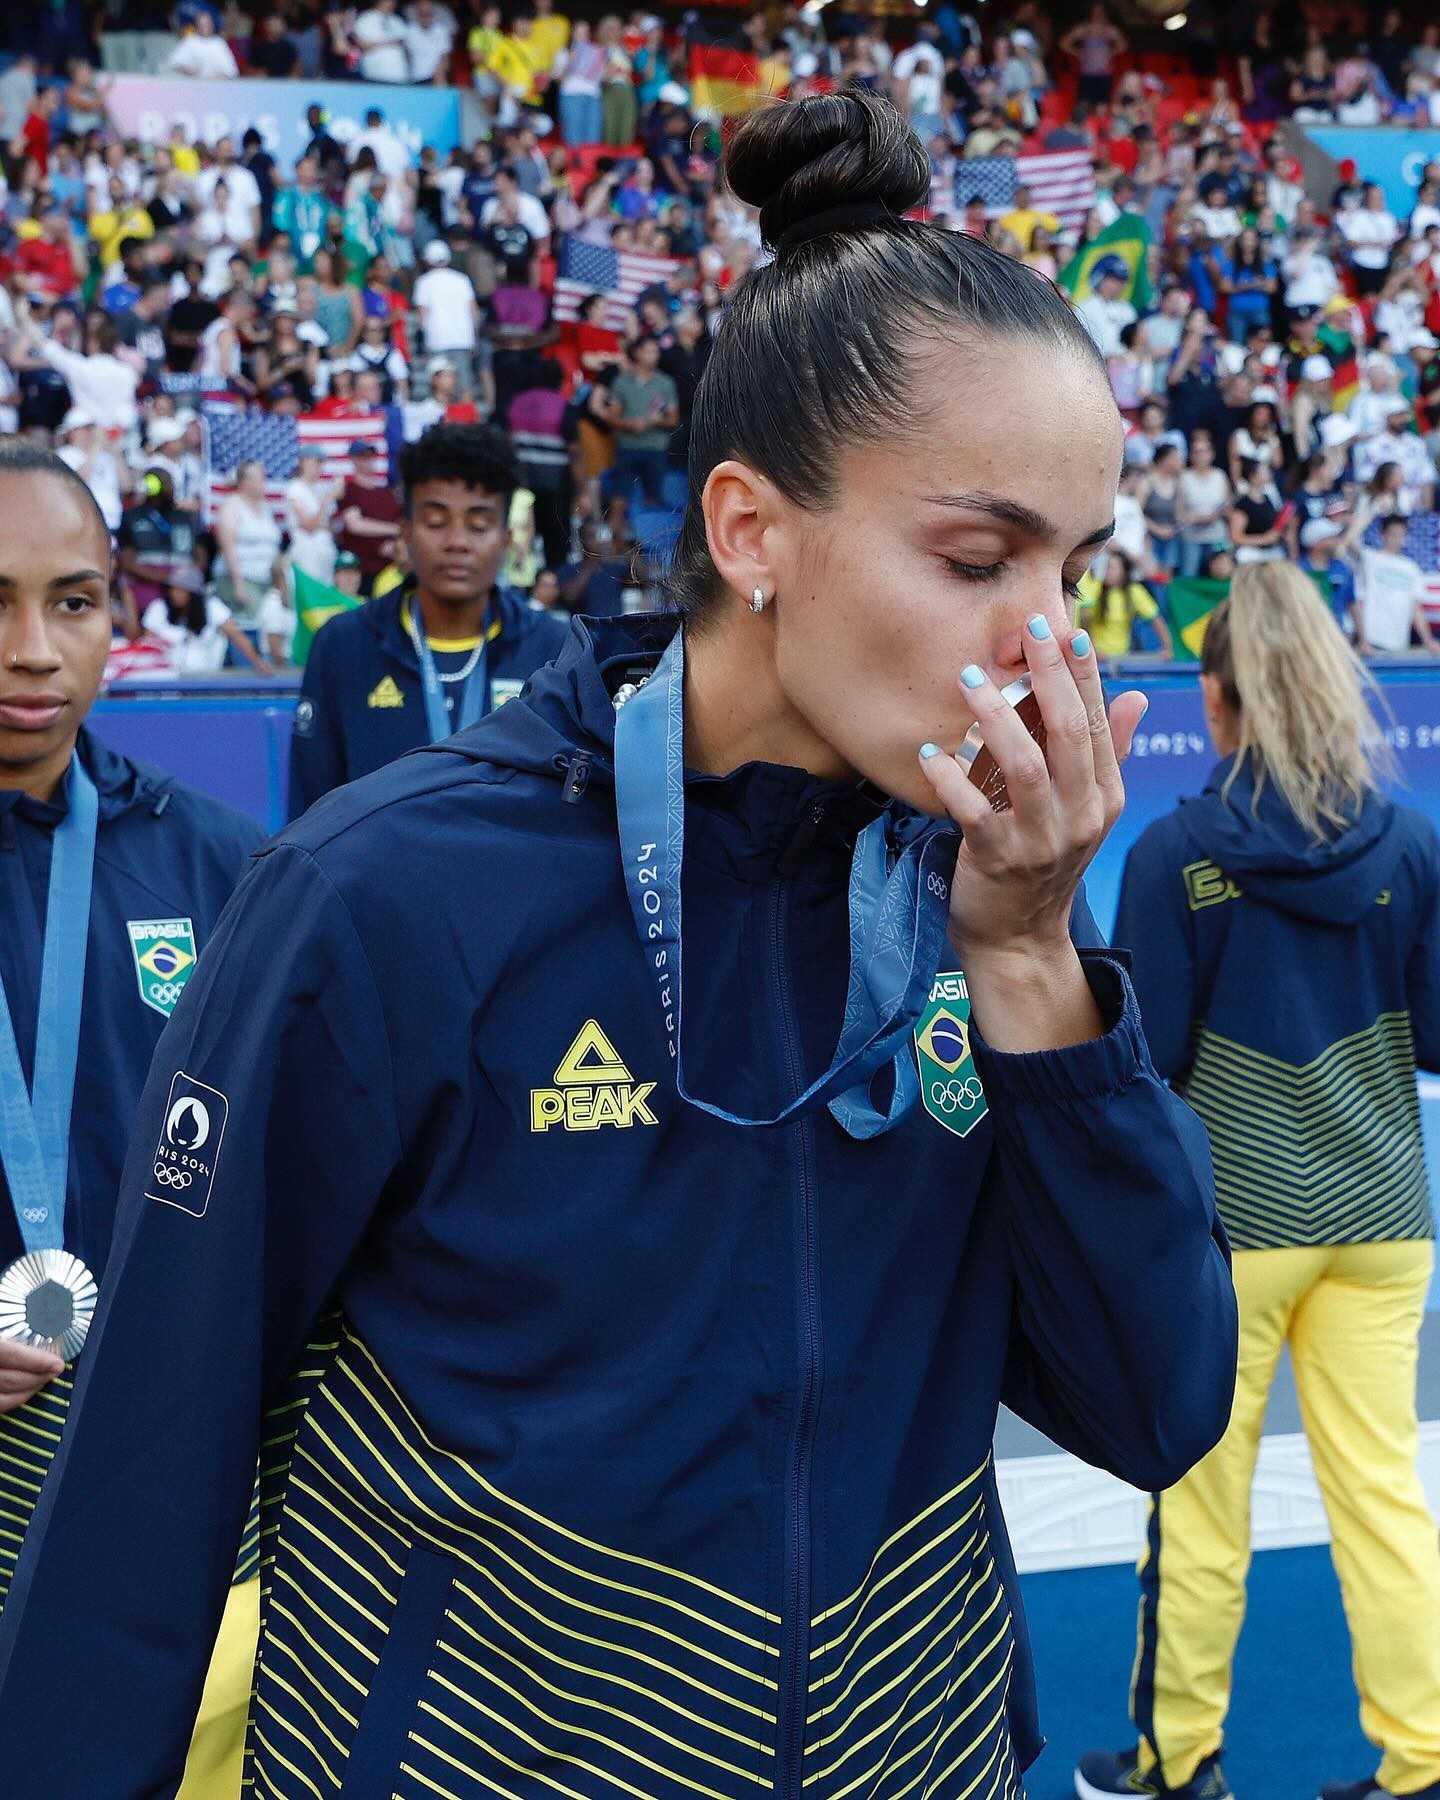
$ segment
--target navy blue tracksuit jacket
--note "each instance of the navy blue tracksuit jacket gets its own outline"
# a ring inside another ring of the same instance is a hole
[[[1415,1076],[1417,1067],[1440,1069],[1440,840],[1426,817],[1372,792],[1345,827],[1320,844],[1304,830],[1271,780],[1257,794],[1252,766],[1223,759],[1202,793],[1147,828],[1129,853],[1116,934],[1134,953],[1134,975],[1156,1064],[1206,1121],[1212,1146],[1220,1210],[1232,1245],[1244,1249],[1424,1238],[1434,1235]]]
[[[187,980],[247,859],[264,835],[252,820],[153,769],[134,764],[82,729],[78,752],[98,791],[99,809],[78,1065],[72,1115],[64,1241],[104,1285],[124,1158],[142,1089],[177,987]],[[26,1078],[31,1079],[53,834],[65,810],[12,789],[0,791],[0,970]],[[0,1601],[8,1587],[23,1532],[64,1422],[73,1368],[0,1421]],[[23,1244],[0,1166],[0,1268],[23,1253]]]
[[[174,1794],[260,1445],[267,1567],[250,1770],[261,1796],[718,1797],[1011,1793],[1039,1747],[1024,1626],[990,1459],[1001,1395],[1065,1446],[1147,1489],[1172,1482],[1219,1438],[1230,1408],[1237,1323],[1202,1129],[1152,1072],[1124,967],[1102,951],[1086,958],[1105,1033],[1055,1053],[1005,1057],[974,1043],[988,1110],[963,1138],[924,1110],[868,1143],[846,1137],[825,1110],[778,1129],[737,1128],[681,1102],[623,883],[610,775],[614,687],[654,660],[674,621],[587,621],[525,694],[462,735],[339,791],[260,855],[166,1035],[142,1106],[106,1296],[57,1481],[42,1500],[43,1555],[24,1557],[0,1632],[0,1768],[25,1771],[34,1792],[133,1800]],[[686,786],[686,1076],[733,1111],[774,1109],[830,1058],[848,982],[847,867],[865,801],[794,769],[752,765]],[[198,1157],[173,1144],[169,1121],[185,1096],[201,1096],[223,1131]],[[151,1172],[191,1154],[187,1205],[164,1204]],[[171,1324],[164,1379],[155,1379],[157,1319]],[[66,1680],[49,1653],[65,1627]]]
[[[416,646],[400,615],[409,598],[408,585],[330,619],[316,636],[307,660],[292,730],[288,806],[293,820],[331,789],[371,772],[430,741]],[[534,671],[557,655],[567,636],[568,621],[535,609],[509,590],[498,587],[492,591],[487,652],[488,711],[515,695]]]

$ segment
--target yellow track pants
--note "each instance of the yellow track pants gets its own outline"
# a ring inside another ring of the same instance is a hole
[[[1184,1480],[1152,1500],[1147,1545],[1139,1564],[1142,1592],[1131,1711],[1140,1739],[1142,1773],[1158,1764],[1164,1786],[1183,1787],[1203,1759],[1221,1749],[1250,1557],[1251,1490],[1269,1390],[1283,1344],[1290,1346],[1303,1422],[1326,1511],[1351,1641],[1362,1730],[1383,1752],[1378,1779],[1386,1790],[1403,1796],[1440,1779],[1440,1542],[1416,1470],[1418,1337],[1435,1255],[1431,1241],[1411,1241],[1237,1251],[1233,1267],[1240,1312],[1239,1369],[1231,1421],[1223,1440]]]
[[[251,1697],[258,1630],[260,1581],[257,1576],[231,1587],[213,1654],[177,1800],[237,1800],[241,1792],[245,1736]]]

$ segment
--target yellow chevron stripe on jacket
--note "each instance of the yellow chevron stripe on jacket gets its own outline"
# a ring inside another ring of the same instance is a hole
[[[1018,1784],[1004,1713],[1014,1649],[1009,1608],[991,1551],[987,1462],[887,1539],[875,1553],[863,1580],[848,1597],[813,1620],[804,1785],[832,1799],[899,1800],[910,1793],[1000,1795]]]
[[[512,1499],[474,1468],[430,1440],[364,1344],[342,1327],[311,1348],[292,1395],[275,1415],[264,1458],[266,1575],[257,1689],[249,1745],[248,1790],[257,1797],[339,1794],[351,1756],[391,1792],[402,1770],[420,1793],[480,1794],[694,1795],[726,1800],[772,1787],[777,1620],[746,1599],[658,1561],[607,1547]],[[409,1723],[398,1739],[354,1748],[393,1705]],[[418,1628],[406,1610],[418,1590],[428,1610]]]
[[[338,1319],[310,1346],[286,1402],[272,1413],[262,1458],[264,1571],[261,1641],[247,1758],[246,1792],[258,1800],[326,1800],[351,1790],[447,1800],[604,1800],[751,1800],[774,1790],[778,1619],[750,1601],[662,1562],[609,1547],[509,1497],[480,1471],[432,1442],[366,1346]],[[1004,1715],[1014,1648],[1008,1604],[992,1555],[989,1461],[886,1539],[852,1592],[813,1621],[804,1785],[831,1799],[1010,1799],[1020,1788]]]
[[[1420,1127],[1412,1030],[1407,1012],[1383,1014],[1370,1026],[1338,1041],[1305,1066],[1293,1065],[1198,1027],[1192,1065],[1175,1087],[1204,1120],[1210,1137],[1221,1217],[1237,1249],[1421,1238],[1434,1236]]]

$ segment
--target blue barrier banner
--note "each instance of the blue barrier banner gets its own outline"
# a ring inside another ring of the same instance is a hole
[[[1122,686],[1142,689],[1151,701],[1124,769],[1127,799],[1124,813],[1087,875],[1087,896],[1101,929],[1108,931],[1113,921],[1123,864],[1130,847],[1149,823],[1172,810],[1182,798],[1200,793],[1217,759],[1204,724],[1197,677],[1171,674],[1109,684],[1112,693]],[[1379,711],[1396,761],[1400,780],[1392,790],[1398,802],[1420,809],[1440,830],[1440,666],[1423,666],[1414,670],[1381,674]]]
[[[460,143],[460,96],[454,88],[353,83],[261,80],[213,81],[118,75],[107,82],[106,101],[110,117],[124,136],[164,145],[175,123],[183,125],[188,141],[212,144],[225,135],[234,138],[238,152],[242,132],[253,126],[282,170],[288,174],[312,136],[305,113],[315,103],[328,113],[327,130],[342,146],[364,129],[364,113],[376,107],[415,160],[427,143],[445,155]]]
[[[1426,162],[1440,155],[1440,128],[1413,129],[1398,127],[1369,128],[1305,126],[1305,135],[1321,150],[1338,162],[1352,157],[1360,180],[1378,183],[1384,188],[1388,209],[1403,222],[1413,208],[1421,172]]]
[[[290,729],[296,682],[257,683],[231,677],[199,680],[158,691],[155,683],[123,684],[97,704],[92,722],[99,735],[123,753],[161,767],[278,830],[285,820]],[[1195,673],[1149,668],[1107,682],[1110,693],[1139,687],[1151,701],[1125,769],[1126,809],[1087,875],[1087,896],[1103,931],[1112,926],[1125,854],[1146,826],[1203,788],[1216,759],[1205,727]],[[1380,708],[1401,775],[1394,797],[1426,813],[1440,830],[1440,663],[1421,662],[1415,667],[1381,672]]]

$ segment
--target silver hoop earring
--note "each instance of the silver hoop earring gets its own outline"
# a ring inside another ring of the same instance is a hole
[[[762,612],[766,604],[766,597],[762,588],[755,586],[749,605],[749,610],[756,614]]]

